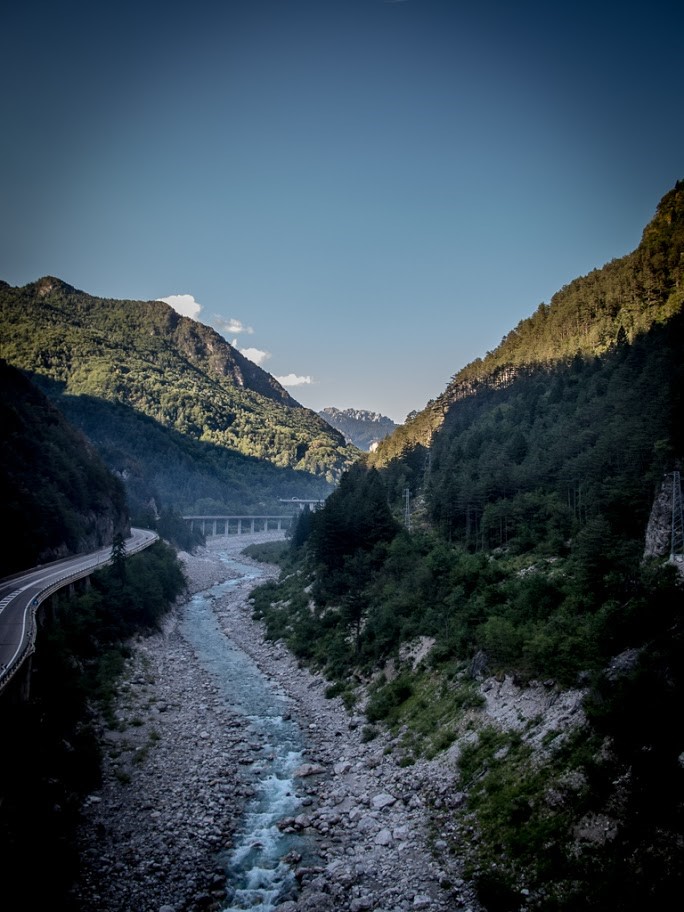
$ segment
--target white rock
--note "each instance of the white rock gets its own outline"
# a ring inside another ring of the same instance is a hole
[[[357,825],[358,830],[363,833],[367,833],[377,829],[377,823],[376,819],[369,815],[366,815],[360,819]]]
[[[387,847],[392,844],[393,840],[392,834],[390,830],[385,828],[380,830],[375,837],[374,842],[378,845]]]
[[[388,793],[382,793],[375,796],[371,800],[371,805],[376,811],[394,805],[397,799]]]
[[[296,769],[293,774],[294,777],[303,778],[323,773],[326,769],[318,764],[308,763],[307,764],[303,764]]]

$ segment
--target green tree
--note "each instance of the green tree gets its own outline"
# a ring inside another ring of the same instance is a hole
[[[117,578],[123,582],[126,578],[126,547],[124,538],[121,533],[117,533],[114,537],[112,546],[111,557],[111,562],[114,573]]]

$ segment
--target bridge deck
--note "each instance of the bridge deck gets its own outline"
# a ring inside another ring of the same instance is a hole
[[[182,517],[190,523],[191,530],[200,529],[204,535],[211,535],[252,534],[265,531],[281,531],[290,527],[293,519],[292,514],[274,516],[270,515],[215,515],[193,516],[189,515]]]

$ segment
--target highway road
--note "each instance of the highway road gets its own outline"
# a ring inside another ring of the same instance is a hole
[[[111,559],[112,547],[108,546],[92,553],[59,560],[0,581],[0,690],[4,686],[34,645],[35,629],[35,612],[39,604],[58,589],[88,575],[95,569],[108,563]],[[159,539],[157,534],[148,530],[132,529],[131,535],[125,542],[127,555],[135,553],[149,546]]]

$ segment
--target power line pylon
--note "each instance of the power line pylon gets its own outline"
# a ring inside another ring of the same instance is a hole
[[[407,531],[411,532],[411,524],[410,501],[410,491],[407,486],[404,493],[405,499],[405,524]]]
[[[672,512],[671,545],[670,561],[672,562],[684,560],[684,519],[682,502],[681,479],[679,470],[672,473],[673,478],[672,497]]]

